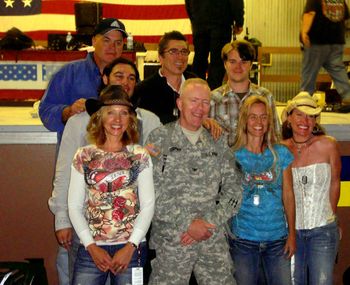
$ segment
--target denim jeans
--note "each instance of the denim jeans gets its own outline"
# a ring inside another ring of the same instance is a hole
[[[331,224],[309,230],[297,230],[297,250],[295,256],[294,280],[296,285],[302,285],[306,284],[313,285],[333,285],[333,270],[339,242],[339,233],[337,223],[333,222]],[[310,283],[306,283],[308,279]],[[307,271],[309,276],[307,278]]]
[[[275,241],[261,242],[257,242],[237,238],[233,239],[229,239],[230,245],[230,251],[235,267],[235,278],[238,285],[258,285],[259,276],[263,271],[265,275],[266,284],[271,285],[291,285],[291,265],[290,261],[284,253],[284,248],[286,241],[286,237]],[[261,265],[264,268],[260,268]]]
[[[349,80],[343,61],[343,53],[344,45],[340,44],[322,45],[313,44],[309,47],[304,47],[302,66],[301,91],[308,91],[311,95],[314,93],[316,86],[316,79],[320,69],[322,67],[328,72],[332,79],[335,85],[336,89],[343,99],[347,98],[348,100],[350,97],[350,87]]]
[[[111,282],[112,285],[123,285],[132,284],[132,267],[139,267],[138,255],[138,251],[136,250],[133,255],[128,268],[124,273],[113,275],[110,271],[106,272],[100,271],[96,266],[88,251],[81,245],[79,247],[74,267],[73,285],[104,285],[106,281],[108,276],[110,276]],[[108,245],[104,246],[99,246],[108,252],[112,257],[115,253],[125,245]],[[140,246],[141,255],[140,266],[143,267],[145,263],[147,256],[146,243],[141,243]]]
[[[56,261],[56,265],[59,281],[59,285],[69,285],[69,275],[68,256],[68,251],[64,248],[60,246],[59,245],[58,249]]]

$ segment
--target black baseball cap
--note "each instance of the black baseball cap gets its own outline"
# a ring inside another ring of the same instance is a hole
[[[120,21],[118,19],[112,18],[106,18],[102,20],[101,21],[100,23],[96,25],[93,35],[101,34],[103,35],[113,30],[116,30],[121,32],[123,36],[123,38],[126,38],[127,37],[127,33],[125,29],[125,25]]]

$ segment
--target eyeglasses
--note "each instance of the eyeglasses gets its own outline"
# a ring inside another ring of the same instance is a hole
[[[172,56],[177,55],[177,56],[181,54],[183,56],[188,56],[190,54],[190,50],[186,49],[181,49],[181,50],[174,48],[167,50],[162,53],[168,53]]]

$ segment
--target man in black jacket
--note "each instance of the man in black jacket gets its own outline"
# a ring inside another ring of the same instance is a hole
[[[158,46],[158,55],[161,66],[157,72],[137,85],[134,92],[133,101],[138,107],[146,109],[156,114],[164,125],[165,124],[177,120],[179,113],[176,104],[176,100],[179,95],[180,86],[186,79],[196,77],[195,75],[185,71],[188,64],[189,46],[186,37],[178,31],[170,31],[172,32],[165,33],[161,39]]]
[[[221,59],[221,50],[226,43],[230,42],[232,33],[239,34],[243,31],[244,15],[244,0],[220,0],[216,1],[210,0],[185,0],[186,9],[192,25],[193,42],[195,54],[193,64],[193,72],[203,79],[206,79],[206,73],[208,70],[208,76],[207,80],[209,85],[212,90],[222,85],[223,78],[225,73],[224,65]],[[208,69],[208,58],[210,52],[210,64]]]

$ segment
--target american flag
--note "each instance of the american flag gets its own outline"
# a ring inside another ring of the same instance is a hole
[[[127,31],[133,34],[134,40],[146,43],[157,43],[162,35],[166,32],[173,30],[177,30],[183,33],[191,42],[191,26],[185,9],[184,0],[106,0],[84,1],[64,0],[60,1],[54,0],[2,0],[0,3],[2,15],[8,15],[0,17],[0,37],[2,37],[6,31],[14,27],[18,28],[29,36],[35,41],[46,41],[49,33],[59,33],[66,34],[68,31],[74,33],[76,29],[75,25],[74,2],[89,2],[102,3],[102,15],[104,18],[109,17],[114,17],[120,19],[125,24]],[[41,6],[41,11],[37,14],[31,15],[22,9],[20,13],[26,13],[26,15],[15,15],[11,14],[13,10],[10,3],[15,7],[22,7],[26,3],[37,9]]]
[[[24,15],[39,14],[41,10],[41,0],[37,1],[33,0],[2,0],[0,6],[0,15]]]

